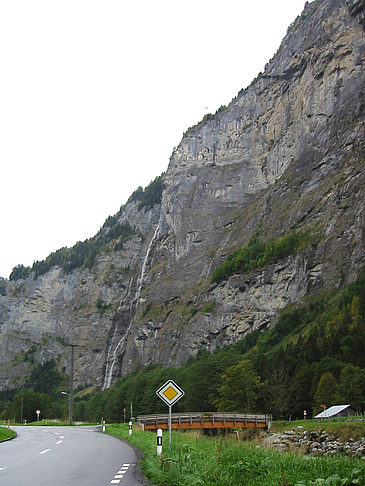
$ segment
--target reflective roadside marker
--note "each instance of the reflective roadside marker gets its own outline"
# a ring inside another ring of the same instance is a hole
[[[157,455],[161,455],[162,451],[162,429],[157,429]]]
[[[129,421],[129,435],[132,435],[132,421]]]

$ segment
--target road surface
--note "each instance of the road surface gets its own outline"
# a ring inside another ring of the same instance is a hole
[[[137,458],[134,449],[120,440],[102,433],[95,427],[56,427],[28,426],[12,428],[19,434],[17,438],[0,444],[0,486],[105,486],[110,485],[131,486],[141,486],[147,484],[145,481],[141,482],[135,477]]]

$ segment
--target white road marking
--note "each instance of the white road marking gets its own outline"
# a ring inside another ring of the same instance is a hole
[[[46,449],[40,452],[38,453],[40,454],[44,454],[51,450],[52,449]]]
[[[61,434],[60,439],[64,439],[64,436],[62,435]]]
[[[120,480],[123,479],[124,476],[128,469],[130,465],[131,464],[124,463],[120,468],[120,469],[114,477],[114,479],[109,483],[112,484],[119,484]]]
[[[56,435],[59,435],[59,433],[57,432],[53,433]]]
[[[58,440],[56,443],[57,446],[59,444],[62,443],[62,440]]]
[[[6,469],[4,467],[0,467],[0,471]]]

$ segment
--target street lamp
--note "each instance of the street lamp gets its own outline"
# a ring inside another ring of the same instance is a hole
[[[64,395],[69,396],[69,424],[73,423],[72,422],[72,415],[71,410],[72,408],[70,403],[72,399],[71,394],[67,392],[63,391],[61,391],[61,394]]]

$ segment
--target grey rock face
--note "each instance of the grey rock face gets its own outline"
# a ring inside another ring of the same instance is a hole
[[[60,366],[68,369],[69,353],[64,342],[76,342],[85,346],[76,358],[76,382],[107,387],[116,377],[148,364],[179,364],[202,349],[212,350],[219,346],[235,342],[251,330],[274,326],[280,309],[323,287],[340,287],[354,280],[364,262],[364,58],[365,46],[362,23],[363,1],[317,0],[306,6],[302,15],[290,28],[278,52],[250,87],[240,92],[227,108],[187,131],[172,155],[165,177],[161,204],[147,210],[134,201],[128,203],[119,217],[119,223],[130,222],[136,233],[116,251],[111,244],[99,254],[92,269],[78,269],[66,275],[56,266],[37,280],[32,277],[7,284],[6,296],[0,296],[0,386],[8,385],[27,368],[20,355],[35,346],[35,356],[40,362],[56,356]],[[277,238],[291,231],[309,229],[316,235],[315,242],[297,255],[246,275],[235,275],[218,285],[210,283],[212,272],[228,254],[247,243],[255,234],[266,240]]]

